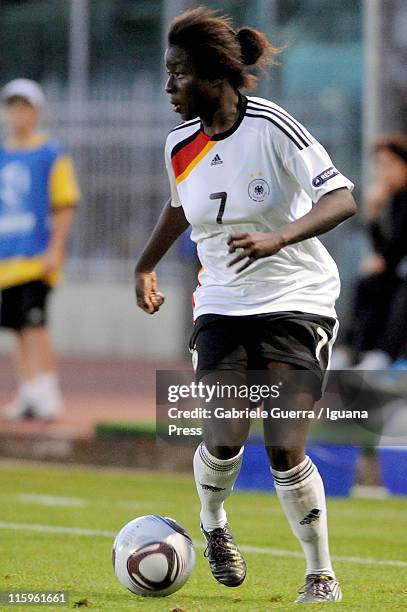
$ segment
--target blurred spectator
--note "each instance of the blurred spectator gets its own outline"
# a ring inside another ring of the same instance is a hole
[[[361,369],[382,369],[398,358],[407,339],[407,138],[400,133],[379,138],[374,148],[375,178],[366,198],[365,213],[367,226],[373,249],[371,253],[362,261],[359,279],[356,284],[351,324],[346,334],[346,346],[340,346],[335,350],[332,361],[332,366],[335,370],[356,364]]]
[[[16,361],[19,386],[16,398],[2,410],[6,418],[17,419],[29,416],[48,420],[57,417],[63,408],[58,382],[54,350],[47,326],[47,301],[51,287],[58,281],[64,256],[64,248],[72,222],[73,208],[80,196],[70,159],[63,147],[37,130],[45,97],[37,82],[25,79],[17,79],[7,84],[1,92],[9,138],[0,150],[0,326],[12,330],[16,339]]]

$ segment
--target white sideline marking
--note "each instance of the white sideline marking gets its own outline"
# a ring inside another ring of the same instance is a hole
[[[112,531],[98,530],[87,528],[81,528],[58,526],[54,526],[34,524],[23,524],[11,522],[0,522],[0,529],[9,530],[41,532],[42,533],[50,533],[74,535],[104,537],[114,537],[118,534]]]
[[[104,530],[98,530],[87,528],[81,528],[32,524],[23,524],[11,522],[0,522],[0,529],[8,530],[27,531],[85,536],[113,538],[117,535],[117,532]],[[365,558],[350,556],[334,556],[332,560],[348,563],[355,563],[365,565],[373,565],[388,566],[407,567],[407,562],[398,560],[382,560],[371,558]],[[299,552],[280,549],[243,545],[239,548],[244,552],[264,555],[299,558],[303,558],[303,554]],[[193,540],[194,547],[202,549],[206,546],[200,541]]]
[[[78,498],[44,495],[35,494],[27,493],[28,494],[23,493],[18,495],[17,498],[20,503],[33,504],[48,506],[78,507],[83,507],[88,505],[87,500]]]

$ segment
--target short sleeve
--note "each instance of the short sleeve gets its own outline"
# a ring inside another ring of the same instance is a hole
[[[67,206],[72,206],[77,204],[80,198],[80,192],[73,165],[71,158],[67,155],[63,154],[56,159],[52,167],[49,182],[49,189],[51,205],[55,209]]]
[[[171,197],[171,206],[176,207],[180,207],[181,203],[178,192],[175,180],[175,177],[171,163],[170,152],[167,143],[165,150],[165,162],[169,181],[170,185]]]
[[[340,188],[347,188],[352,191],[355,185],[336,168],[327,152],[321,144],[314,140],[313,142],[300,150],[291,150],[292,155],[282,160],[285,167],[312,200],[316,204],[324,194]]]

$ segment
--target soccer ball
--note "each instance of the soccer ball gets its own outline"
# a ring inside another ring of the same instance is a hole
[[[112,557],[113,567],[117,577],[123,586],[137,595],[157,597],[170,595],[181,588],[190,576],[195,564],[195,553],[191,538],[183,528],[171,518],[158,515],[148,515],[134,519],[124,526],[118,534],[113,544]]]

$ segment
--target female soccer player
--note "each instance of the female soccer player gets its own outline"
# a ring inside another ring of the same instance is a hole
[[[311,409],[320,389],[337,326],[334,304],[340,290],[336,265],[316,236],[330,230],[355,213],[356,207],[350,192],[354,185],[334,167],[326,151],[299,122],[270,100],[242,95],[241,90],[251,88],[257,79],[246,71],[249,65],[261,67],[271,62],[276,51],[262,34],[248,27],[235,31],[227,18],[221,18],[203,7],[178,16],[170,26],[166,56],[168,79],[166,87],[173,109],[185,122],[169,132],[164,153],[172,194],[136,266],[136,291],[138,304],[146,313],[157,313],[165,298],[157,289],[155,267],[173,243],[190,224],[203,269],[194,296],[194,329],[191,346],[197,377],[205,380],[221,372],[237,377],[251,370],[277,369],[283,373],[290,369],[318,371],[319,390],[300,388],[291,398],[292,406]],[[307,561],[306,581],[296,602],[333,602],[341,600],[341,592],[331,564],[328,542],[325,496],[321,477],[309,457],[305,456],[305,440],[300,444],[282,441],[267,448],[278,497],[295,535],[299,538]],[[226,587],[242,584],[246,573],[245,562],[231,534],[223,504],[232,490],[241,466],[243,447],[249,428],[249,421],[242,419],[229,424],[234,436],[225,444],[224,431],[217,420],[205,422],[204,441],[197,449],[194,460],[195,479],[202,506],[201,527],[207,542],[207,555],[213,576]]]

